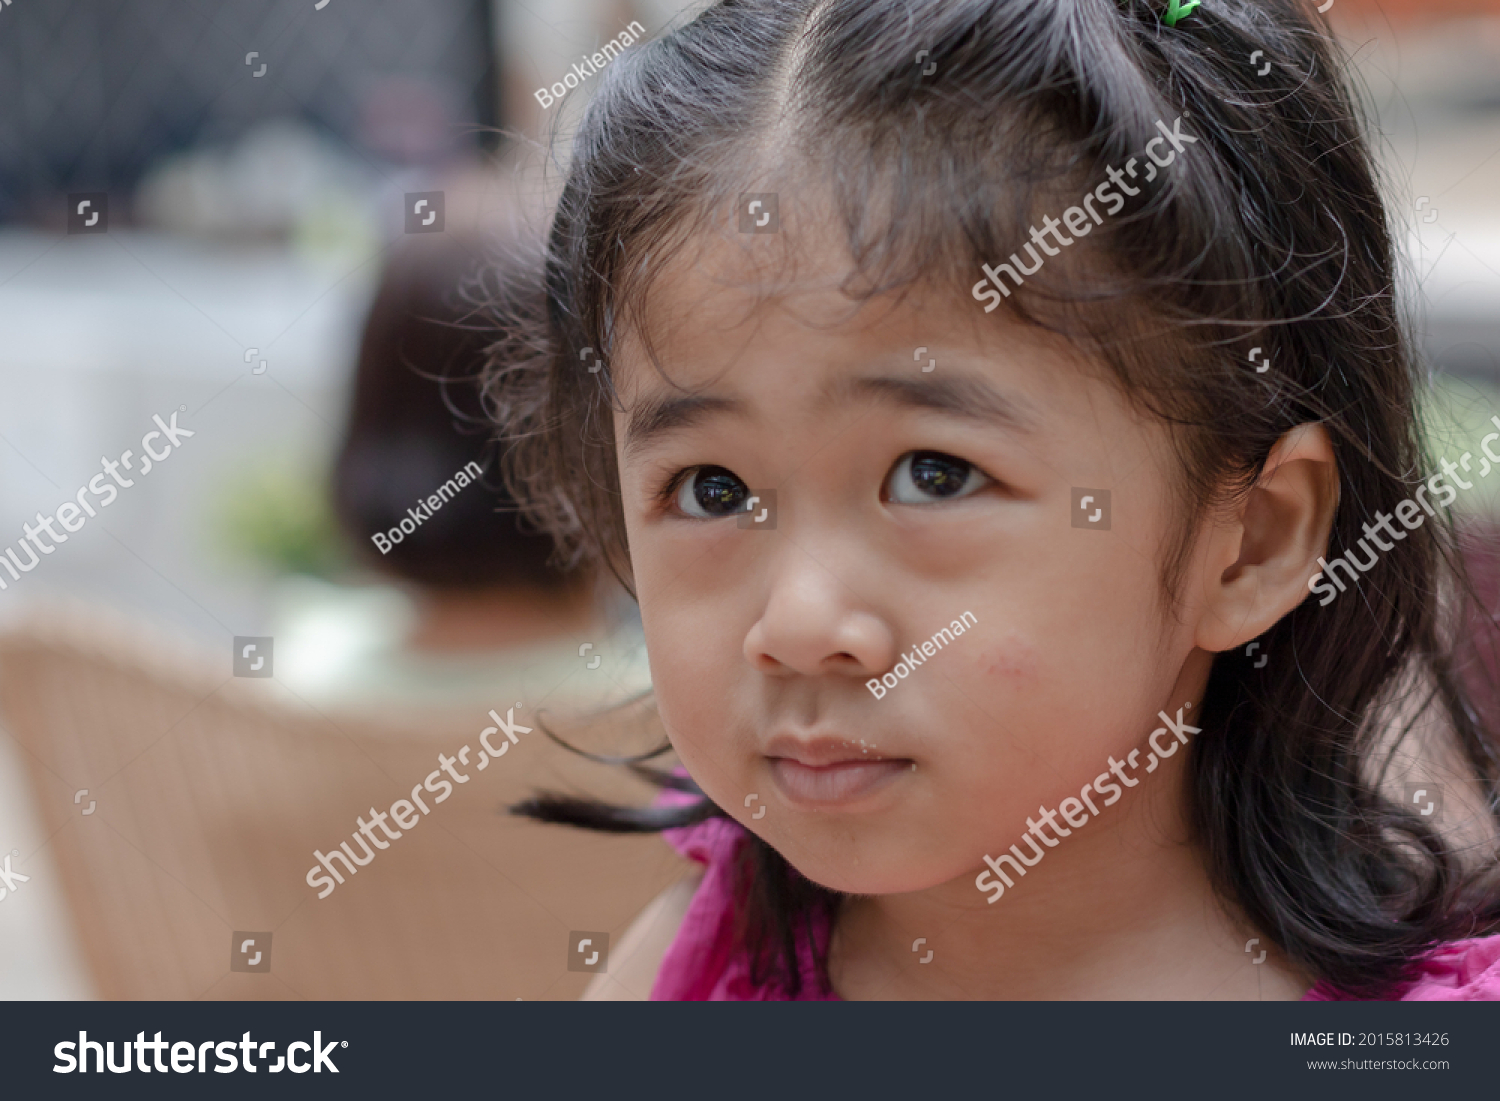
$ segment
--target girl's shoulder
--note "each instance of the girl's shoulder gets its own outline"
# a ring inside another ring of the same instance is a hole
[[[611,946],[609,964],[606,970],[595,975],[581,996],[581,1000],[625,1000],[636,1001],[648,999],[665,955],[680,927],[701,879],[701,871],[680,878],[667,888],[642,910],[617,944]]]
[[[792,1000],[778,984],[752,979],[750,961],[740,941],[739,916],[743,908],[737,873],[739,849],[749,838],[744,828],[729,818],[713,818],[695,825],[663,831],[663,838],[682,855],[703,866],[702,876],[672,943],[665,953],[651,991],[651,1000]],[[837,1000],[837,995],[820,993],[810,945],[798,943],[803,982],[797,1000]],[[667,805],[694,800],[666,792],[658,801]],[[826,940],[827,928],[819,927],[814,934]]]
[[[1424,1001],[1500,1001],[1500,935],[1453,942],[1443,945],[1423,958],[1416,977],[1395,1000]],[[1304,1000],[1317,1001],[1357,1000],[1336,990],[1325,982],[1320,982],[1307,993]]]

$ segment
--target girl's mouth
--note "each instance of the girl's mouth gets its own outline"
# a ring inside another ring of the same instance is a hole
[[[914,770],[915,762],[906,758],[875,758],[858,754],[851,758],[821,765],[807,764],[793,757],[779,756],[768,757],[774,781],[781,793],[789,802],[806,807],[832,807],[853,803],[890,785],[903,774]]]

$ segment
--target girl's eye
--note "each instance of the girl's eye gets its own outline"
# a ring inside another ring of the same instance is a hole
[[[886,495],[894,503],[918,505],[968,496],[991,483],[991,479],[966,461],[944,453],[932,451],[910,452],[898,461],[887,482]]]
[[[727,469],[715,466],[702,466],[691,469],[676,493],[676,506],[688,516],[700,519],[718,519],[744,510],[749,491],[745,483]]]

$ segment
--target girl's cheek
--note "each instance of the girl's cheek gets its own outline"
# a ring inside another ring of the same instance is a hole
[[[990,644],[980,651],[977,658],[978,670],[987,682],[999,686],[1022,688],[1034,687],[1039,681],[1039,663],[1036,648],[1019,632],[1013,629],[1006,632],[997,642]]]
[[[652,649],[647,639],[653,670],[661,669],[661,673],[653,677],[657,710],[680,751],[682,741],[688,742],[691,750],[713,743],[712,734],[726,731],[728,702],[734,698],[720,672],[721,666],[705,660],[703,647],[696,648],[680,645],[664,645]]]

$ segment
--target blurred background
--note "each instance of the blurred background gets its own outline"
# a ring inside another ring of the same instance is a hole
[[[371,802],[382,808],[513,705],[531,726],[541,710],[583,714],[650,685],[632,606],[601,579],[547,573],[544,549],[509,519],[471,386],[483,347],[482,276],[541,234],[556,170],[535,147],[586,102],[590,84],[546,112],[533,96],[636,20],[650,38],[699,7],[662,0],[253,0],[16,0],[0,9],[0,445],[0,545],[52,512],[171,413],[194,435],[59,548],[0,592],[0,619],[15,632],[0,653],[0,854],[30,878],[0,901],[0,998],[155,997],[575,997],[589,974],[569,969],[578,931],[615,934],[681,867],[657,839],[574,840],[496,816],[498,806],[537,782],[601,789],[536,730],[449,807],[324,902],[301,883],[313,848],[336,846]],[[1403,240],[1421,347],[1438,374],[1429,432],[1452,455],[1475,448],[1500,394],[1500,0],[1335,0],[1331,10],[1380,125],[1379,153]],[[486,472],[391,556],[369,543],[472,459]],[[276,937],[269,974],[234,969],[230,940],[247,930]],[[235,677],[230,660],[238,637],[273,640],[273,677]],[[639,730],[613,728],[594,748],[645,750]],[[405,957],[403,975],[371,978],[371,953]],[[460,561],[473,542],[506,547],[498,562]],[[1455,507],[1490,517],[1497,501],[1478,489]],[[438,219],[413,221],[409,196],[421,193]],[[327,964],[332,941],[349,941],[339,966]],[[256,801],[233,782],[255,774]]]

